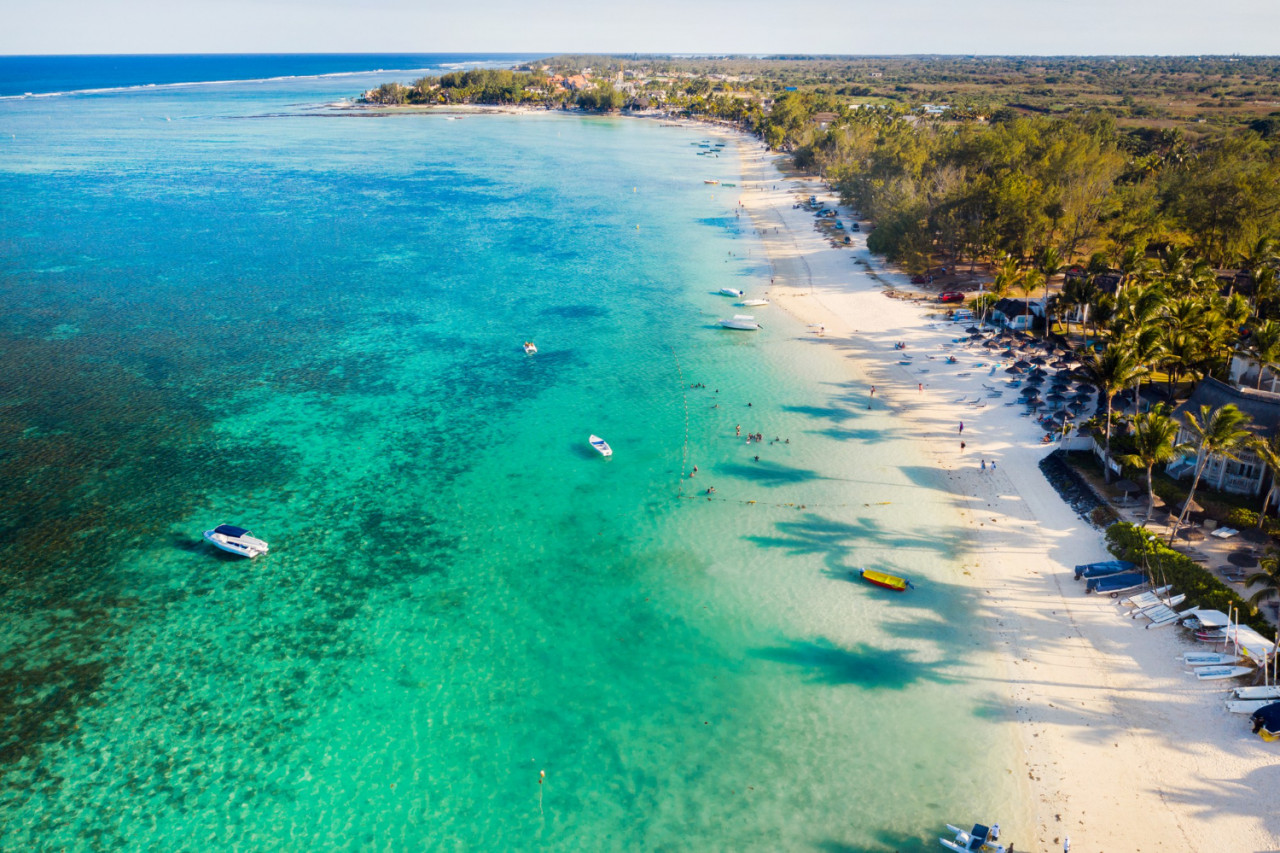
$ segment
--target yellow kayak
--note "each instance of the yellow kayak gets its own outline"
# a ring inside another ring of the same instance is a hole
[[[860,573],[861,577],[874,585],[900,592],[913,587],[911,583],[906,579],[886,573],[874,570],[862,569]]]

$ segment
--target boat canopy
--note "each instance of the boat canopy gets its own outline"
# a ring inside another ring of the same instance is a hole
[[[214,529],[215,533],[237,538],[245,535],[250,532],[246,529],[230,525],[220,525]]]
[[[1265,661],[1276,649],[1276,644],[1266,638],[1249,626],[1234,625],[1227,628],[1227,641],[1234,641],[1240,652],[1256,662]],[[1201,613],[1196,617],[1202,617]]]
[[[1196,613],[1196,617],[1204,628],[1208,629],[1219,628],[1224,628],[1232,624],[1228,615],[1216,610],[1202,610]]]

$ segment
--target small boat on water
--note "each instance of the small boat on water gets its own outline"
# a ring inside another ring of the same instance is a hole
[[[1252,667],[1236,666],[1206,666],[1195,669],[1195,674],[1199,680],[1219,680],[1239,677],[1253,672]]]
[[[252,558],[268,552],[269,546],[265,541],[255,538],[246,529],[224,524],[213,529],[204,531],[203,538],[211,544],[224,551],[241,556]]]
[[[717,185],[720,183],[719,180],[713,179],[704,179],[704,184],[713,185]]]
[[[729,287],[722,287],[719,292],[722,295],[740,298],[744,297],[745,293],[744,291]]]
[[[961,853],[976,853],[976,851],[985,851],[985,853],[1004,853],[1006,848],[993,838],[991,828],[980,824],[975,824],[972,829],[967,831],[948,824],[947,829],[955,834],[951,840],[942,836],[938,839],[944,848]]]
[[[530,341],[526,341],[523,345],[524,350],[526,354],[536,354],[538,351],[536,345]]]
[[[769,305],[770,301],[767,299],[747,299],[738,304],[744,307],[760,307]]]
[[[860,569],[859,573],[862,578],[872,584],[888,589],[901,592],[914,587],[907,579],[876,570]]]
[[[589,438],[589,442],[592,447],[604,457],[609,457],[614,453],[608,443],[601,437],[592,434]]]
[[[756,322],[753,316],[747,315],[736,315],[731,319],[723,319],[719,320],[719,324],[726,329],[755,331],[761,328],[760,324]]]

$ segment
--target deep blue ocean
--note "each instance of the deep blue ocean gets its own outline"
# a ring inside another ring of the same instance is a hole
[[[764,295],[772,270],[737,203],[743,186],[736,150],[759,152],[753,141],[731,137],[721,158],[698,153],[710,130],[631,118],[552,113],[489,115],[351,110],[361,90],[421,73],[344,73],[365,59],[247,58],[244,82],[162,85],[198,75],[179,58],[151,58],[157,71],[45,71],[15,86],[94,93],[0,100],[0,625],[0,847],[18,850],[927,850],[942,824],[1016,811],[1001,701],[981,662],[989,644],[972,587],[955,582],[968,534],[940,477],[889,413],[865,410],[866,389],[845,360],[777,306],[760,308],[761,332],[725,331],[715,321],[738,311],[722,286]],[[210,549],[200,533],[221,523],[245,526],[272,546],[252,562]],[[901,597],[856,582],[855,567],[869,563],[911,575],[920,589]],[[431,56],[424,69],[508,59]],[[614,446],[609,460],[587,446],[593,432]]]
[[[82,92],[99,90],[224,81],[272,80],[278,78],[390,73],[393,79],[408,81],[415,71],[419,76],[472,67],[508,67],[537,57],[532,54],[460,54],[273,54],[0,56],[0,96]]]

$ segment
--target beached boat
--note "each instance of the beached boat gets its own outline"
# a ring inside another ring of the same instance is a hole
[[[1105,576],[1087,580],[1086,593],[1109,593],[1113,598],[1117,596],[1119,592],[1137,588],[1147,584],[1147,579],[1144,573],[1131,572]]]
[[[1161,608],[1166,608],[1171,609],[1182,603],[1186,598],[1185,594],[1180,594],[1165,600],[1160,600],[1153,604],[1144,607],[1136,608],[1129,616],[1135,619],[1141,617],[1151,618],[1151,614]],[[1199,609],[1194,607],[1186,611],[1183,611],[1183,617],[1192,614]]]
[[[1230,700],[1225,703],[1227,711],[1234,714],[1247,714],[1251,715],[1263,708],[1276,703],[1276,699],[1261,699],[1257,700]]]
[[[1131,607],[1142,608],[1161,603],[1160,597],[1171,591],[1172,585],[1166,585],[1150,591],[1145,592],[1123,599],[1121,603]]]
[[[538,351],[536,346],[533,342],[527,341],[523,345],[524,350],[526,354],[536,354]]]
[[[1131,571],[1138,567],[1134,562],[1119,560],[1113,560],[1075,566],[1075,579],[1101,577]]]
[[[738,304],[744,307],[760,307],[769,305],[770,301],[767,299],[747,299]]]
[[[954,833],[954,837],[950,839],[943,837],[938,838],[944,848],[961,853],[972,853],[976,851],[985,851],[985,853],[1004,853],[1005,847],[997,842],[992,836],[992,831],[989,827],[979,824],[975,824],[972,829],[967,831],[948,824],[947,829]]]
[[[1220,666],[1234,664],[1241,660],[1240,656],[1227,653],[1209,652],[1186,652],[1183,656],[1184,663],[1192,667],[1213,666]]]
[[[1280,740],[1280,701],[1266,706],[1254,712],[1250,719],[1253,724],[1253,732],[1260,735],[1264,741],[1272,742]]]
[[[1238,687],[1233,692],[1237,699],[1254,700],[1269,699],[1273,701],[1280,700],[1280,685],[1273,685],[1271,686],[1260,686]]]
[[[745,293],[744,291],[729,287],[722,287],[719,292],[722,295],[740,298],[744,297]]]
[[[1145,614],[1150,621],[1145,627],[1148,630],[1161,628],[1178,623],[1194,615],[1199,608],[1195,606],[1180,612],[1174,610],[1172,605],[1157,605]]]
[[[914,588],[910,581],[904,578],[875,570],[860,569],[859,573],[862,578],[872,584],[888,589],[901,592],[909,588]]]
[[[719,319],[719,324],[726,329],[755,331],[761,328],[760,324],[756,322],[753,316],[747,315],[735,315],[732,319]]]
[[[254,537],[246,529],[224,524],[213,529],[204,531],[203,538],[211,544],[224,551],[241,556],[252,558],[268,552],[270,546],[264,541]]]
[[[611,457],[613,452],[609,444],[602,438],[592,434],[589,438],[589,442],[592,447],[604,457]]]
[[[1241,666],[1206,666],[1195,669],[1195,674],[1199,680],[1219,680],[1239,677],[1254,672],[1253,668]]]

